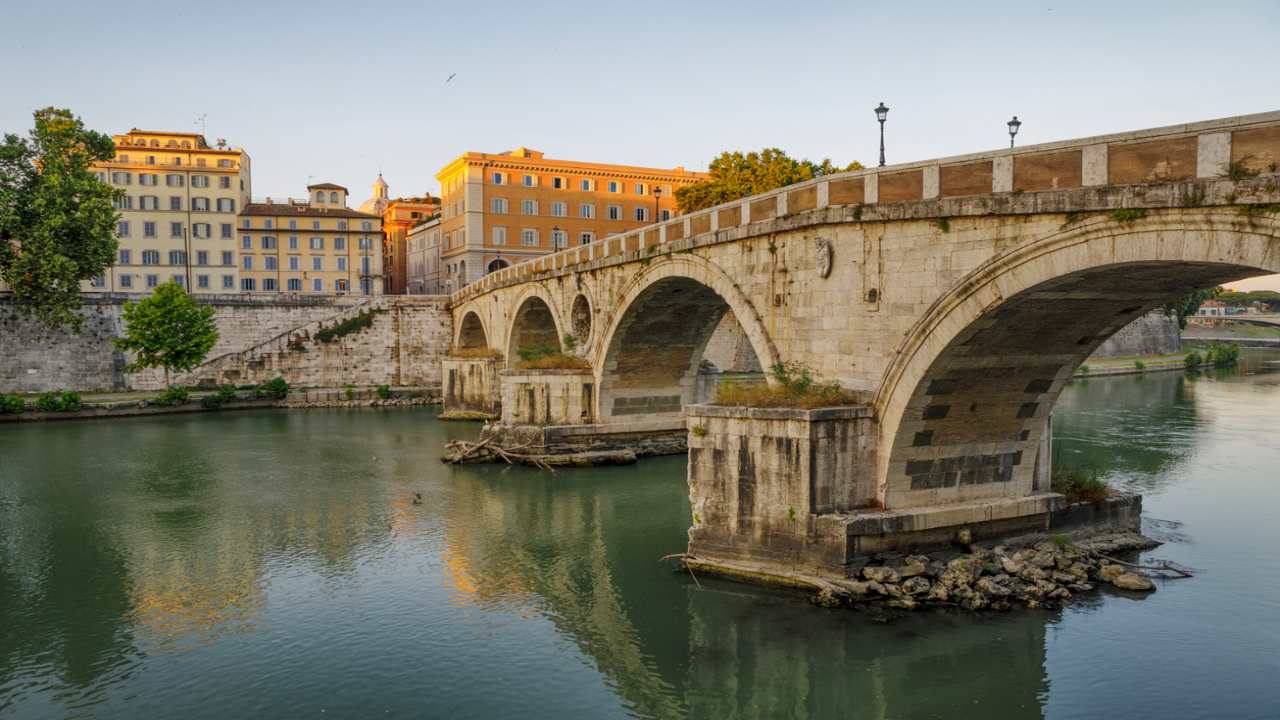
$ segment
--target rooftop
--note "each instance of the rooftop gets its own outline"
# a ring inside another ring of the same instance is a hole
[[[240,215],[245,216],[297,216],[354,218],[380,220],[379,216],[360,212],[349,208],[315,207],[303,202],[288,199],[283,202],[252,203],[245,206]]]

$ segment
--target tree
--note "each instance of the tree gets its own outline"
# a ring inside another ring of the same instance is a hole
[[[123,193],[99,181],[88,165],[109,159],[116,153],[111,137],[85,128],[81,120],[65,109],[47,108],[34,112],[34,127],[27,139],[7,133],[0,145],[0,277],[11,289],[16,307],[52,329],[67,324],[78,330],[82,319],[74,312],[81,306],[80,282],[102,274],[113,262],[117,245],[114,234],[117,217],[112,201]]]
[[[1164,305],[1163,309],[1167,315],[1175,316],[1181,329],[1185,329],[1187,322],[1186,318],[1195,315],[1199,308],[1205,301],[1219,296],[1224,290],[1220,287],[1195,290],[1179,298]]]
[[[165,372],[165,386],[169,386],[171,371],[186,371],[201,363],[218,338],[213,307],[198,305],[176,281],[157,286],[152,295],[136,303],[127,302],[123,308],[125,324],[124,336],[113,341],[119,349],[135,353],[135,360],[126,368],[131,371],[154,367],[163,367]]]
[[[819,163],[794,159],[778,148],[766,148],[758,152],[725,151],[709,164],[710,179],[677,189],[675,195],[681,212],[691,212],[828,174],[863,168],[861,164],[855,161],[844,168],[837,167],[828,158]]]

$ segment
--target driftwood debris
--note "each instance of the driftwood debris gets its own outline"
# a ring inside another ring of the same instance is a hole
[[[1095,553],[1096,557],[1103,559],[1115,564],[1139,570],[1169,573],[1176,578],[1186,578],[1193,577],[1191,569],[1178,565],[1167,560],[1159,560],[1157,565],[1144,565],[1128,562],[1106,555],[1099,553]]]
[[[500,445],[491,438],[487,438],[477,443],[461,440],[450,441],[446,447],[451,451],[441,458],[443,462],[454,464],[463,463],[489,463],[502,462],[532,466],[554,473],[556,467],[579,467],[634,464],[637,456],[631,450],[607,451],[592,451],[564,454],[552,454],[528,452],[531,443],[506,447]]]

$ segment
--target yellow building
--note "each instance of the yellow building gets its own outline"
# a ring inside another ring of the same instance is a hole
[[[452,292],[494,270],[573,245],[583,244],[676,215],[675,189],[710,177],[681,168],[663,169],[549,159],[540,151],[523,148],[498,154],[467,152],[449,163],[435,176],[442,186],[441,233],[442,291]]]
[[[116,228],[119,246],[115,265],[103,275],[81,285],[85,292],[144,292],[173,279],[194,293],[235,293],[239,285],[236,258],[235,224],[237,215],[251,197],[250,157],[241,149],[227,147],[222,139],[211,148],[202,134],[135,130],[115,137],[116,155],[112,160],[93,165],[99,179],[125,192],[116,205],[120,215]]]
[[[381,217],[347,208],[347,189],[335,184],[323,183],[308,186],[308,198],[304,200],[287,199],[248,204],[240,214],[238,261],[241,293],[347,294],[381,295],[383,291],[382,274]]]
[[[408,280],[409,268],[407,235],[410,228],[422,223],[428,218],[439,213],[441,200],[428,194],[417,197],[404,197],[389,199],[389,187],[380,172],[373,185],[373,196],[358,208],[362,212],[377,215],[382,218],[383,237],[382,241],[384,294],[409,294]]]

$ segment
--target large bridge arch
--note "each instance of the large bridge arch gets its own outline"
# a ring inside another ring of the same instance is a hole
[[[507,336],[504,348],[507,368],[514,368],[519,359],[519,349],[536,346],[550,346],[562,350],[561,312],[553,296],[537,284],[533,284],[522,291],[510,306],[512,312],[508,317]]]
[[[778,353],[755,307],[724,270],[708,260],[692,255],[672,256],[642,270],[626,286],[617,299],[597,347],[594,370],[599,390],[597,416],[605,422],[633,419],[679,418],[682,406],[696,400],[698,366],[705,346],[726,312],[734,313],[763,368],[778,362]]]
[[[1036,486],[1036,453],[1049,411],[1077,366],[1111,334],[1140,315],[1187,291],[1259,274],[1280,272],[1280,224],[1271,218],[1218,209],[1159,210],[1132,223],[1118,223],[1109,215],[1095,216],[1042,239],[1020,245],[983,263],[936,301],[902,340],[874,401],[881,426],[879,463],[880,497],[888,508],[901,508],[1002,496],[1011,498],[1049,489]]]

